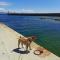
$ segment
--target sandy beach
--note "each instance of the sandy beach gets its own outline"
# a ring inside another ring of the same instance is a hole
[[[18,39],[16,39],[20,36],[25,37],[23,35],[18,33],[12,29],[5,25],[1,23],[0,24],[0,60],[60,60],[60,57],[57,56],[50,52],[46,49],[42,47],[39,45],[38,45],[34,42],[33,41],[31,45],[32,49],[33,50],[29,50],[30,52],[31,53],[25,54],[21,54],[14,51],[14,49],[18,49],[17,48]],[[33,52],[37,49],[37,47],[45,49],[44,50],[43,49],[44,53],[40,55],[39,56],[34,54]]]

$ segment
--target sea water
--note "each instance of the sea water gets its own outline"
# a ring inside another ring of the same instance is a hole
[[[24,35],[25,36],[36,36],[37,38],[37,40],[35,42],[40,45],[44,47],[45,48],[46,48],[50,51],[59,56],[60,56],[60,21],[59,20],[55,20],[56,18],[60,18],[59,17],[55,17],[45,16],[47,17],[43,16],[24,16],[10,15],[4,14],[0,14],[0,22],[5,24],[16,31]]]

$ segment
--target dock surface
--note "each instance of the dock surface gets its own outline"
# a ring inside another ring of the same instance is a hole
[[[57,56],[52,53],[48,56],[44,57],[38,56],[33,53],[34,52],[34,48],[29,52],[31,53],[26,54],[22,54],[12,51],[17,48],[18,39],[17,41],[18,36],[24,36],[20,34],[15,31],[7,26],[1,23],[0,24],[0,60],[60,60],[60,57]],[[32,45],[37,45],[34,43],[32,43]]]

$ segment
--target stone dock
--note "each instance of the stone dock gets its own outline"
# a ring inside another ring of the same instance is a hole
[[[32,42],[31,47],[32,45],[32,50],[30,50],[30,53],[26,54],[22,54],[16,51],[13,51],[17,49],[18,39],[16,39],[20,36],[24,36],[20,34],[15,31],[4,24],[0,23],[0,60],[60,60],[60,57],[57,56],[47,50],[44,51],[47,51],[46,53],[42,53],[44,54],[38,56],[33,53],[37,46],[38,47],[42,47],[36,44],[37,43]],[[50,54],[47,55],[47,52]]]

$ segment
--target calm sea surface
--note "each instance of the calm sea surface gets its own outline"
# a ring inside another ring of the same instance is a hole
[[[6,15],[0,15],[0,22],[1,22],[7,25],[16,31],[24,35],[25,36],[29,36],[34,35],[38,38],[37,39],[35,42],[39,44],[40,45],[41,45],[49,50],[59,56],[60,56],[60,21],[56,20],[53,19],[55,18],[59,18],[57,17],[50,17],[46,16],[48,17],[36,16],[20,16]]]

